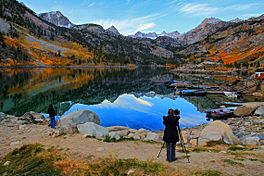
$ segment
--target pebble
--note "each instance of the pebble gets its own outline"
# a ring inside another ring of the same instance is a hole
[[[10,145],[11,146],[17,145],[21,145],[23,143],[20,141],[13,141],[15,142],[11,142]]]
[[[127,175],[131,175],[134,174],[135,170],[136,169],[129,169],[127,173]]]
[[[10,161],[6,161],[3,165],[4,166],[8,166],[11,162]]]
[[[95,150],[98,152],[101,152],[105,150],[103,147],[99,147]]]

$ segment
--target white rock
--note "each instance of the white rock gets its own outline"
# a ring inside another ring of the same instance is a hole
[[[127,175],[131,175],[134,174],[135,170],[136,169],[129,169],[127,173]]]
[[[91,137],[101,138],[105,137],[109,135],[108,129],[101,126],[93,122],[88,122],[86,123],[77,125],[77,127],[78,131],[82,134],[86,134],[90,136]]]
[[[133,134],[132,138],[135,140],[140,140],[141,139],[139,135],[137,134]]]
[[[91,111],[87,110],[80,110],[76,111],[67,115],[61,117],[60,121],[59,119],[60,128],[61,128],[67,133],[72,133],[77,132],[77,125],[86,123],[87,122],[93,122],[97,124],[100,124],[100,120],[99,116],[95,113]]]
[[[135,129],[131,129],[130,127],[129,132],[130,133],[136,133],[138,131]]]
[[[136,131],[141,132],[148,132],[150,131],[143,128],[140,128],[140,129]]]
[[[138,134],[142,140],[143,139],[147,136],[148,131],[149,132],[151,132],[145,129],[141,128],[142,129],[137,130],[136,134]]]
[[[120,136],[117,132],[110,132],[109,135],[110,138],[113,139],[118,140],[116,141],[120,140],[121,137]]]
[[[10,161],[6,161],[3,165],[4,166],[8,166],[11,162]]]
[[[129,138],[133,138],[134,134],[133,133],[129,133],[127,137]]]
[[[243,139],[242,140],[242,144],[245,145],[260,145],[260,138],[258,137],[247,137]]]
[[[216,141],[223,140],[225,143],[230,144],[239,144],[240,142],[238,138],[234,135],[231,128],[226,124],[218,120],[214,121],[205,127],[202,131],[200,135],[198,140],[200,145],[206,145],[207,142],[212,141]]]
[[[20,141],[13,141],[15,142],[11,142],[10,145],[10,146],[21,145],[23,143]]]
[[[146,141],[150,141],[161,142],[162,140],[161,136],[153,132],[148,132],[147,135],[143,140]]]
[[[129,130],[128,129],[126,130],[117,131],[115,132],[121,136],[119,137],[123,137],[128,135],[129,134]]]

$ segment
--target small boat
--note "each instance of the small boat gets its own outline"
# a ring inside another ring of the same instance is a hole
[[[204,90],[194,89],[196,90],[183,90],[179,91],[179,94],[183,96],[201,96],[206,95],[207,92]]]
[[[228,108],[223,108],[213,109],[205,111],[206,112],[206,116],[207,120],[214,119],[212,120],[223,119],[227,119],[228,117],[232,117],[234,114],[234,112],[237,107],[226,107]]]
[[[174,80],[171,84],[167,84],[167,87],[172,88],[176,88],[177,87],[178,88],[182,88],[191,87],[194,85],[190,82],[186,81],[178,81]]]
[[[224,95],[230,98],[237,98],[239,95],[235,92],[228,92],[224,91]]]

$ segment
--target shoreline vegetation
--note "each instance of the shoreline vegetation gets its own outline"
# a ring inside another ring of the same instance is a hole
[[[41,114],[30,112],[20,117],[15,117],[1,113],[0,128],[1,138],[0,166],[1,174],[41,173],[45,173],[48,175],[67,175],[71,174],[80,175],[112,175],[198,175],[242,175],[246,174],[255,175],[261,175],[264,161],[263,146],[264,142],[263,135],[263,116],[258,114],[257,109],[261,107],[261,103],[248,103],[244,105],[244,110],[250,106],[252,112],[248,115],[240,117],[231,118],[227,120],[218,120],[206,125],[200,125],[190,128],[186,128],[182,129],[184,140],[192,164],[187,164],[186,157],[179,144],[177,146],[177,154],[178,160],[171,164],[165,163],[165,149],[161,152],[161,157],[157,159],[156,156],[162,145],[162,132],[154,132],[143,129],[136,130],[125,127],[118,126],[103,128],[108,130],[106,137],[99,127],[91,133],[87,128],[81,130],[81,126],[71,123],[70,125],[65,121],[61,120],[58,129],[50,129],[46,120]],[[87,123],[100,126],[94,122],[98,121],[94,118]],[[70,130],[76,125],[78,131]],[[66,118],[75,118],[73,115]],[[78,117],[78,119],[85,120],[82,118]],[[17,168],[18,163],[21,167]],[[52,173],[48,168],[51,168]]]

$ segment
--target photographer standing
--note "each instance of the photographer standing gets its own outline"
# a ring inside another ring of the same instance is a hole
[[[52,104],[50,104],[48,108],[48,112],[50,119],[50,126],[51,128],[55,128],[56,124],[56,120],[55,119],[56,113],[55,109],[54,109]]]
[[[176,155],[176,144],[179,140],[179,137],[177,127],[179,123],[180,116],[179,115],[180,111],[176,109],[175,112],[173,109],[169,109],[168,112],[168,116],[163,116],[163,124],[165,125],[165,129],[163,139],[166,143],[167,153],[167,161],[170,162],[177,160]]]

